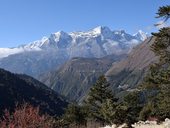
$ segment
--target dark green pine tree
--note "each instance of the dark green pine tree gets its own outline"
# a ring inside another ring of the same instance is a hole
[[[90,90],[90,91],[86,100],[85,99],[85,104],[88,108],[89,112],[89,117],[93,120],[101,121],[107,123],[112,123],[112,119],[114,115],[114,111],[116,106],[117,99],[115,98],[111,89],[110,88],[110,84],[109,84],[104,76],[100,76],[98,80],[93,86]]]
[[[148,98],[149,99],[148,102],[141,112],[142,117],[147,118],[146,114],[149,115],[153,115],[159,118],[160,119],[170,118],[170,72],[170,27],[165,27],[161,29],[160,29],[158,33],[152,33],[155,38],[155,40],[152,46],[151,47],[152,51],[160,58],[158,63],[153,64],[150,69],[150,73],[148,74],[144,83],[143,84],[143,88],[151,94],[152,97]],[[162,6],[164,7],[160,7],[157,14],[158,14],[158,18],[162,17],[166,19],[164,20],[167,21],[170,17],[170,6]],[[154,91],[155,93],[150,93]]]
[[[157,13],[155,14],[157,14],[156,18],[163,18],[165,23],[170,17],[170,5],[166,5],[168,6],[163,6],[159,8]],[[161,24],[157,24],[155,25],[159,25]]]
[[[124,97],[123,105],[126,106],[126,114],[124,115],[125,117],[125,121],[129,126],[130,128],[130,125],[138,121],[139,114],[143,106],[142,103],[141,99],[141,95],[140,92],[136,91],[132,92],[131,92]]]
[[[69,104],[66,110],[65,109],[65,113],[62,118],[63,122],[63,125],[66,126],[81,126],[86,125],[86,119],[87,115],[86,108],[85,108],[82,106],[80,106],[76,104]]]
[[[116,113],[116,106],[117,106],[113,100],[111,99],[106,99],[106,101],[101,104],[101,106],[100,110],[99,110],[103,119],[106,123],[111,125],[111,124],[115,123]]]
[[[160,29],[158,33],[152,33],[154,37],[155,36],[156,37],[155,41],[152,45],[151,47],[152,51],[157,55],[161,57],[160,58],[159,64],[161,64],[161,65],[165,63],[169,63],[170,61],[170,52],[169,48],[170,44],[170,27],[168,27]]]
[[[158,109],[158,117],[162,120],[164,120],[166,118],[170,118],[170,84],[168,85],[162,85],[161,88],[159,95],[157,96],[158,98],[158,105],[157,103]]]

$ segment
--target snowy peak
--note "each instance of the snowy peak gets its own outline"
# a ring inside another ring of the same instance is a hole
[[[58,31],[58,32],[51,34],[50,37],[44,37],[40,40],[35,41],[30,43],[29,44],[24,46],[23,48],[26,50],[48,50],[49,48],[58,49],[59,46],[57,45],[66,45],[63,43],[67,43],[66,42],[70,41],[71,38],[70,35],[69,36],[66,32],[62,31]]]
[[[51,35],[54,37],[54,38],[59,40],[59,39],[67,37],[66,38],[69,36],[66,32],[62,31],[59,31]]]
[[[111,30],[107,27],[103,26],[99,26],[95,28],[88,31],[84,31],[74,32],[69,33],[70,36],[71,34],[72,38],[83,37],[90,37],[90,38],[99,36],[101,36],[99,35],[108,37],[108,35],[111,36],[113,35]]]
[[[91,30],[95,33],[98,34],[111,33],[111,31],[108,27],[104,26],[99,26]]]
[[[124,31],[126,30],[115,30],[117,31],[113,31],[114,36],[119,36],[123,37],[127,35],[131,36],[133,39],[132,35],[129,34]]]
[[[71,36],[67,33],[63,31],[59,31],[53,34],[52,33],[50,37],[49,38],[49,39],[54,41],[55,45],[56,45],[62,42],[67,42],[71,40]]]
[[[127,33],[123,30],[111,31],[108,27],[104,26],[99,26],[95,28],[88,31],[82,32],[83,31],[77,32],[67,33],[63,31],[59,31],[50,35],[49,37],[43,37],[42,39],[29,43],[30,44],[20,46],[15,48],[1,49],[0,50],[0,58],[6,57],[10,55],[24,52],[37,51],[46,51],[48,52],[52,50],[56,52],[57,53],[64,53],[69,57],[73,57],[77,56],[82,57],[102,57],[109,54],[113,54],[117,53],[130,51],[133,47],[141,42],[147,38],[147,37],[146,33],[145,33],[140,30],[135,34],[131,35]]]
[[[61,49],[66,48],[69,46],[70,46],[72,39],[72,37],[67,33],[63,31],[60,31],[54,34],[56,36],[53,36],[53,40],[55,41],[55,46],[56,44],[57,48]]]
[[[117,30],[112,32],[115,34],[120,35],[127,33],[125,31],[125,30]]]
[[[143,41],[147,39],[147,33],[146,33],[141,30],[139,30],[136,34],[132,35],[135,37],[139,40]]]
[[[47,37],[44,37],[40,40],[38,40],[30,43],[24,46],[23,47],[23,48],[28,50],[28,49],[32,50],[31,49],[37,50],[35,49],[40,50],[42,46],[47,45],[48,45],[48,41],[49,42]]]
[[[104,38],[112,38],[113,37],[113,33],[112,32],[108,27],[104,26],[99,26],[95,28],[90,31],[95,35],[100,35]]]

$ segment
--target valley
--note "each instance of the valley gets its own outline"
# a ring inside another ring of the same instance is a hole
[[[125,1],[99,0],[87,1],[73,0],[69,1],[65,0],[59,1],[53,0],[49,1],[45,0],[31,0],[27,1],[0,1],[0,13],[1,17],[0,24],[0,121],[0,128],[146,128],[170,128],[170,21],[170,7],[168,0],[154,2],[156,1],[138,0]]]

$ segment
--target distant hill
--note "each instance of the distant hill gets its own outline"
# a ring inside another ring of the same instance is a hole
[[[50,72],[39,77],[40,82],[41,81],[59,93],[69,98],[70,100],[81,101],[82,98],[87,95],[87,93],[92,85],[95,83],[99,76],[104,74],[111,66],[114,61],[118,61],[126,57],[126,55],[112,55],[101,58],[74,58],[69,61],[66,63],[58,70],[57,69]]]
[[[64,110],[63,110],[67,105],[68,104],[66,100],[55,92],[38,81],[26,75],[22,75],[14,74],[2,69],[0,69],[0,116],[4,110],[7,109],[12,110],[14,109],[16,104],[21,104],[25,102],[30,104],[34,106],[40,106],[40,110],[42,113],[46,113],[52,115],[60,115],[62,114]]]

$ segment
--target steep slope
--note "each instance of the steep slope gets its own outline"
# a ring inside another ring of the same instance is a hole
[[[131,35],[122,30],[112,31],[107,27],[100,26],[94,29],[84,32],[74,32],[68,33],[61,31],[52,34],[48,37],[44,37],[40,40],[35,41],[28,44],[24,45],[14,48],[0,48],[0,67],[15,73],[23,73],[31,76],[36,77],[46,71],[50,71],[54,66],[59,67],[65,62],[73,57],[98,58],[105,57],[103,56],[114,54],[114,55],[127,54],[135,46],[147,38],[146,34],[141,31],[134,35]]]
[[[40,80],[53,89],[59,93],[66,96],[72,100],[81,101],[82,101],[83,97],[87,94],[89,89],[96,80],[101,74],[105,74],[114,91],[117,93],[131,89],[132,89],[138,86],[143,79],[148,70],[150,65],[158,60],[158,59],[151,50],[150,47],[151,45],[154,41],[154,37],[150,37],[142,43],[140,44],[131,51],[126,57],[122,55],[123,56],[117,56],[117,60],[115,55],[111,55],[108,57],[95,59],[79,58],[75,58],[70,61],[67,62],[64,66],[45,75],[40,77]]]
[[[13,74],[9,72],[2,69],[0,69],[0,111],[1,115],[4,110],[7,109],[13,110],[15,107],[16,103],[20,104],[24,102],[30,103],[31,104],[35,106],[40,106],[40,111],[44,113],[47,113],[51,115],[60,115],[62,114],[64,110],[63,110],[67,105],[67,103],[65,99],[57,94],[57,93],[47,87],[43,84],[36,80],[30,77],[25,75],[21,75]]]
[[[63,66],[58,70],[54,70],[54,71],[44,75],[40,77],[40,81],[41,81],[59,93],[69,98],[70,100],[81,101],[82,98],[87,95],[87,93],[90,88],[100,75],[103,75],[110,67],[114,61],[118,61],[126,57],[126,55],[120,55],[118,56],[112,55],[101,58],[74,58],[69,61]]]
[[[107,74],[105,74],[109,81],[112,85],[114,89],[121,89],[125,90],[133,88],[137,86],[142,80],[147,72],[148,68],[149,70],[149,65],[153,64],[152,63],[157,61],[158,59],[151,50],[150,46],[154,41],[154,37],[150,37],[152,38],[149,38],[132,50],[131,52],[126,59],[122,60],[119,62],[117,62],[113,63],[112,67],[105,73]]]

